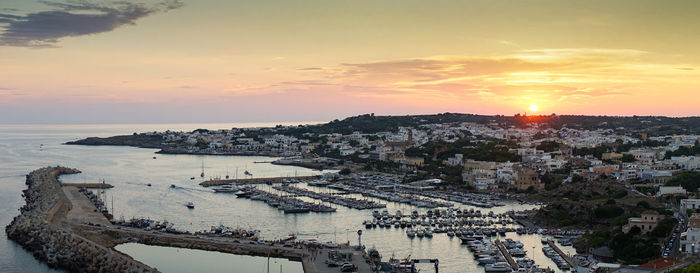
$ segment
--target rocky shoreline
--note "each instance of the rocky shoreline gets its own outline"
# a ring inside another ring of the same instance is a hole
[[[57,179],[59,175],[80,173],[78,169],[58,167],[46,167],[33,171],[26,176],[27,189],[22,192],[26,203],[20,210],[20,215],[15,217],[5,230],[8,237],[30,252],[38,259],[47,263],[50,267],[64,269],[73,272],[158,272],[157,270],[133,259],[127,255],[101,245],[85,238],[72,231],[69,224],[61,220],[70,211],[72,204],[63,191],[60,183]]]

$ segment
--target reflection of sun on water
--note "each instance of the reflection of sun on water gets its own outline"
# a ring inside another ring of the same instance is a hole
[[[528,108],[532,111],[538,111],[538,109],[539,109],[537,105],[533,104]]]

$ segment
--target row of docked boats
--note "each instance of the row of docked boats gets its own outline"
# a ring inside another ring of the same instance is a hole
[[[288,185],[279,185],[272,187],[276,190],[298,195],[304,196],[323,201],[351,208],[358,209],[370,209],[383,208],[387,205],[370,200],[364,200],[348,197],[326,193],[317,192],[301,188]]]
[[[335,212],[336,209],[326,205],[306,202],[293,197],[275,194],[258,189],[255,187],[251,186],[242,188],[235,194],[240,198],[249,198],[252,200],[257,200],[262,201],[273,207],[275,207],[287,213],[296,213],[319,212]]]
[[[408,204],[418,207],[425,208],[452,207],[454,204],[447,202],[420,197],[420,196],[413,193],[405,193],[398,191],[382,191],[345,184],[343,188],[345,191],[358,193],[364,195],[362,196],[370,197],[393,202]]]
[[[464,193],[429,191],[416,191],[406,188],[405,185],[396,182],[391,182],[385,177],[376,177],[372,178],[364,177],[360,177],[357,179],[347,179],[331,185],[329,187],[350,192],[355,192],[381,199],[395,202],[410,203],[418,206],[431,208],[442,207],[452,207],[452,203],[441,201],[435,199],[439,199],[485,208],[490,208],[498,206],[504,206],[505,204],[498,195],[492,194]],[[420,198],[419,196],[432,198],[432,200],[427,198]]]
[[[572,267],[570,265],[558,252],[551,247],[547,246],[546,246],[542,248],[543,253],[553,261],[557,266],[558,267],[563,270],[568,270]]]
[[[478,264],[484,267],[484,272],[508,273],[512,272],[523,273],[542,273],[546,271],[535,266],[535,261],[526,257],[526,253],[523,249],[523,244],[518,241],[507,239],[503,243],[508,253],[513,259],[511,260],[516,266],[510,264],[503,255],[504,255],[499,249],[496,244],[489,239],[483,238],[474,238],[465,244],[473,255]]]
[[[431,238],[433,237],[433,231],[429,228],[425,229],[419,229],[415,230],[411,229],[408,229],[406,233],[409,238],[419,237],[420,238],[424,237]]]
[[[494,195],[471,193],[467,193],[453,192],[449,193],[445,192],[428,191],[419,193],[425,196],[442,199],[463,204],[477,207],[486,208],[491,208],[501,206],[505,206],[505,202],[501,201],[500,198]]]
[[[475,239],[469,241],[466,245],[473,255],[478,264],[484,267],[484,272],[512,272],[512,268],[509,264],[505,262],[505,258],[501,254],[497,247],[491,240],[487,239]]]
[[[582,230],[575,230],[553,229],[531,228],[520,227],[515,230],[517,234],[532,234],[549,235],[555,238],[575,237],[584,235],[588,231]],[[568,243],[565,242],[565,244],[570,245],[568,241]]]
[[[394,218],[399,219],[406,217],[413,219],[421,218],[423,220],[427,218],[434,219],[440,218],[445,219],[472,218],[485,218],[512,219],[511,215],[508,213],[497,214],[492,211],[483,214],[480,210],[455,208],[449,208],[445,210],[436,209],[434,210],[427,210],[424,214],[420,214],[417,210],[413,210],[411,214],[404,214],[398,209],[395,214],[391,214],[386,210],[380,212],[376,210],[372,214],[374,218]]]

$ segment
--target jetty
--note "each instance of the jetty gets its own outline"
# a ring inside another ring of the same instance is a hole
[[[80,173],[75,169],[60,167],[47,167],[33,171],[27,175],[26,182],[29,188],[22,192],[26,203],[20,210],[20,215],[16,216],[5,229],[8,238],[16,242],[31,253],[38,259],[47,263],[50,267],[63,269],[73,272],[158,272],[157,270],[135,260],[129,256],[115,250],[102,244],[103,240],[94,240],[75,230],[78,223],[94,217],[103,223],[109,223],[102,214],[96,213],[87,215],[83,212],[94,212],[96,208],[90,203],[84,195],[78,194],[75,187],[62,187],[58,179],[58,175]],[[84,201],[78,203],[75,198]]]
[[[72,187],[94,189],[106,189],[113,188],[114,186],[110,184],[106,183],[61,183],[62,186],[67,187]]]
[[[497,247],[500,251],[503,256],[514,271],[517,271],[519,268],[518,264],[510,254],[504,244],[500,240],[496,240],[495,243]]]
[[[309,180],[321,178],[321,176],[317,175],[307,176],[285,177],[278,177],[256,178],[232,179],[211,179],[200,183],[199,185],[206,187],[226,185],[233,184],[259,184],[278,183],[282,183],[288,180]]]
[[[574,265],[571,258],[567,255],[557,246],[553,240],[547,240],[548,245],[556,252],[569,264],[569,266],[573,267]]]

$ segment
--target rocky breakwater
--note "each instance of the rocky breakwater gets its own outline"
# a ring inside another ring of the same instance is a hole
[[[28,188],[22,192],[26,203],[20,210],[20,214],[6,228],[6,232],[9,238],[18,243],[33,254],[36,258],[45,262],[51,267],[64,269],[74,272],[157,272],[157,271],[117,251],[103,246],[87,239],[73,232],[70,225],[62,220],[72,207],[71,203],[64,193],[58,180],[58,175],[80,173],[75,169],[60,167],[46,167],[34,171],[27,175],[26,180]]]

